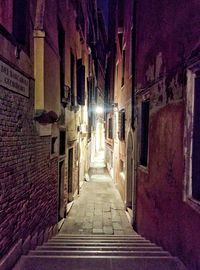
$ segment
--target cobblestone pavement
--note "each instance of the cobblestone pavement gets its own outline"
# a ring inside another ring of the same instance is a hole
[[[124,206],[120,196],[114,184],[105,167],[103,160],[98,157],[92,164],[89,174],[89,181],[87,182],[85,181],[81,189],[80,196],[75,199],[73,206],[62,227],[60,233],[65,234],[91,234],[126,235],[135,234],[127,218],[126,214],[124,210]]]

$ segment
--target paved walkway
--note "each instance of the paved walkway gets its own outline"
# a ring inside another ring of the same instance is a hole
[[[99,154],[94,160],[91,164],[91,168],[89,174],[89,181],[85,181],[82,187],[80,192],[80,196],[75,199],[74,204],[61,229],[60,233],[65,234],[88,234],[129,235],[134,233],[125,213],[123,203],[119,194],[105,166],[103,158],[103,153],[99,153]]]

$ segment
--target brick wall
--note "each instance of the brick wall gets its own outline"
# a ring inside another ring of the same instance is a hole
[[[3,257],[16,242],[20,239],[25,240],[30,234],[31,238],[37,232],[39,233],[57,222],[57,185],[58,163],[56,158],[50,159],[50,137],[38,137],[34,120],[33,93],[34,84],[31,81],[30,98],[24,97],[0,87],[0,181],[0,257]]]

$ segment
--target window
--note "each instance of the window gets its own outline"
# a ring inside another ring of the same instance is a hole
[[[28,4],[29,1],[25,0],[14,0],[13,3],[13,34],[16,40],[20,45],[28,47],[26,46],[28,45],[29,47],[29,27],[28,20],[29,16],[28,11],[29,13]]]
[[[77,26],[77,30],[81,30],[84,37],[85,35],[85,22],[84,15],[81,2],[79,1],[77,1],[76,6],[77,4],[76,8],[77,14],[76,22]]]
[[[70,72],[71,88],[71,105],[73,106],[75,105],[75,101],[74,86],[74,68],[75,62],[74,55],[72,51],[72,50],[71,48],[70,55]]]
[[[82,65],[82,59],[78,59],[77,62],[77,103],[80,105],[85,105],[85,67],[86,66]]]
[[[126,5],[125,0],[121,1],[118,1],[118,27],[123,27],[124,25],[124,19],[125,5]]]
[[[60,130],[60,141],[59,154],[61,155],[65,155],[65,146],[66,134],[65,130]]]
[[[51,153],[52,155],[56,153],[56,143],[57,137],[52,137],[51,140]]]
[[[131,29],[130,44],[130,48],[129,63],[129,76],[133,75],[132,74],[133,64],[132,60],[133,62],[133,26]]]
[[[123,33],[121,32],[117,34],[119,35],[118,36],[119,44],[121,52],[122,52],[123,36]]]
[[[124,161],[120,159],[120,165],[119,163],[120,171],[121,172],[125,172],[125,162]]]
[[[120,65],[116,64],[116,79],[115,77],[116,83],[118,82],[119,70],[119,66]]]
[[[114,112],[113,125],[113,135],[114,139],[117,139],[117,127],[118,129],[117,124],[117,112]]]
[[[112,118],[109,118],[108,121],[108,138],[111,139],[113,138],[113,123]]]
[[[149,124],[149,107],[150,103],[149,100],[147,101],[142,102],[141,109],[141,140],[140,157],[140,164],[144,166],[147,166],[148,156],[148,142]]]
[[[192,191],[192,197],[196,200],[200,201],[200,72],[195,74],[194,85],[194,97],[193,126],[193,131],[192,152],[192,187],[191,185]]]
[[[122,75],[121,86],[124,86],[125,78],[125,50],[123,50],[122,55]]]
[[[92,90],[93,92],[92,85],[92,80],[91,78],[87,78],[87,86],[88,98],[87,102],[88,110],[88,139],[91,139],[92,123]]]
[[[119,130],[118,132],[119,136],[119,140],[123,141],[124,139],[125,141],[125,110],[123,109],[119,111],[119,115],[118,124]]]

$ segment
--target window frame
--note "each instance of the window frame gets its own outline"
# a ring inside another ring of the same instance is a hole
[[[125,46],[122,50],[122,71],[121,76],[122,74],[121,79],[121,88],[123,88],[125,84],[125,76],[126,62],[126,51]]]
[[[19,16],[18,12],[13,9],[15,9],[16,1],[20,1],[18,0],[13,0],[13,6],[12,23],[12,34],[17,44],[23,51],[29,55],[30,55],[30,20],[29,22],[30,14],[30,5],[28,0],[25,0],[26,2],[25,18],[22,15],[19,17],[24,18],[25,22],[24,24],[25,28],[24,35],[24,42],[20,41],[20,38],[16,35],[18,35],[16,31],[17,31],[16,26],[17,28],[17,21],[19,24],[19,20],[16,17],[16,15]]]
[[[149,158],[149,131],[150,113],[150,100],[149,98],[144,100],[141,103],[141,110],[140,114],[141,114],[140,133],[140,149],[139,162],[140,166],[145,167],[143,168],[148,168]],[[143,110],[142,106],[146,103],[148,103],[149,108],[148,111],[148,127],[143,126],[143,117],[146,117],[144,116],[143,115]],[[146,146],[145,156],[144,158],[144,153],[142,152],[144,147],[143,143],[145,139],[144,137],[142,140],[143,135],[143,133],[145,137],[146,131],[146,127],[148,131],[146,138],[147,142],[145,142]],[[144,129],[144,131],[141,130]],[[145,162],[144,160],[145,158]]]
[[[124,140],[125,142],[126,132],[126,113],[125,109],[121,109],[119,112],[118,119],[118,136],[119,140],[123,142]]]
[[[108,119],[108,135],[107,133],[108,139],[112,140],[113,138],[113,119],[114,118],[110,117]]]
[[[72,48],[70,48],[70,79],[71,95],[71,106],[74,106],[75,104],[75,65],[76,61],[75,56],[73,52]]]
[[[184,146],[184,160],[185,166],[184,181],[183,200],[188,202],[191,206],[199,212],[200,212],[200,199],[198,200],[193,197],[192,190],[192,172],[193,160],[192,162],[193,156],[193,140],[194,118],[194,114],[195,92],[195,84],[196,74],[200,72],[200,61],[188,67],[187,72],[187,76],[186,97],[185,115],[184,136],[184,141],[186,142]],[[197,76],[200,77],[200,75]]]

